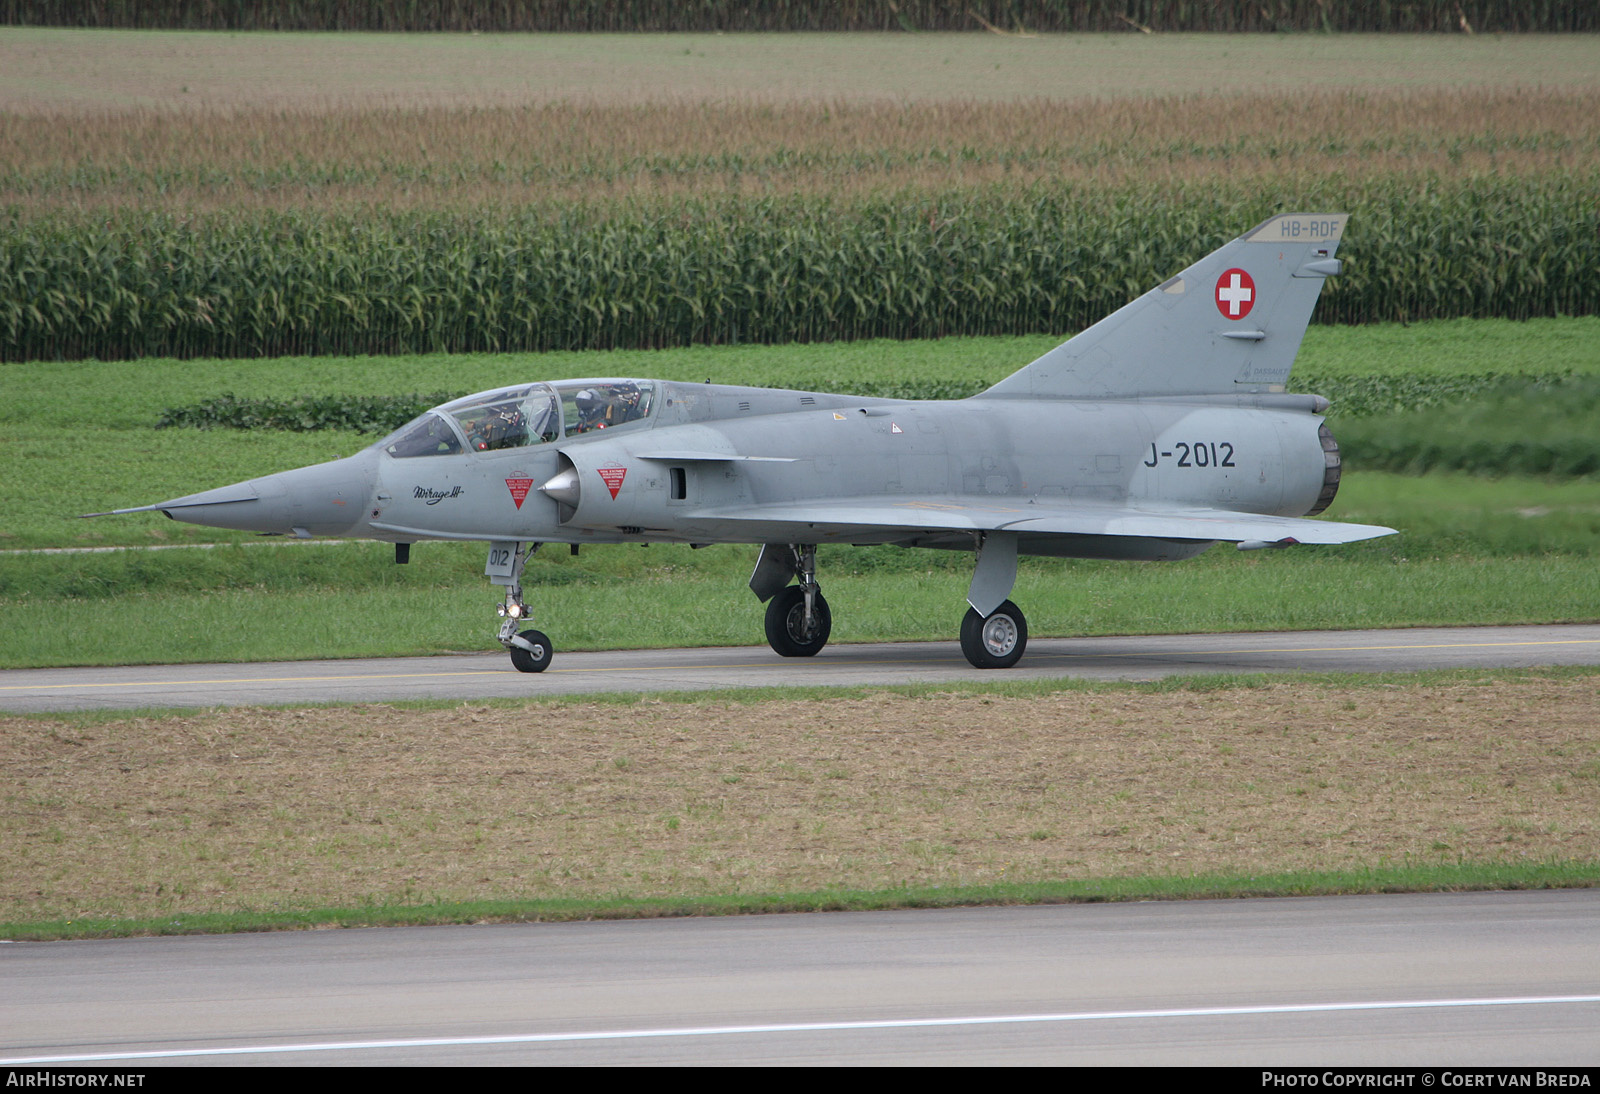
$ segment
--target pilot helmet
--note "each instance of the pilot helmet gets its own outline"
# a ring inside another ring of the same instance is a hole
[[[603,425],[608,405],[608,401],[602,392],[594,388],[584,388],[575,395],[575,403],[579,412],[579,421],[582,426],[591,428]]]

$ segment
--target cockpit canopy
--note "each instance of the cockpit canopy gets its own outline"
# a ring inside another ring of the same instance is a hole
[[[435,408],[379,442],[377,446],[394,458],[448,455],[464,451],[484,452],[531,446],[647,420],[654,405],[656,386],[653,381],[625,380],[577,380],[552,384],[538,383],[470,395]]]

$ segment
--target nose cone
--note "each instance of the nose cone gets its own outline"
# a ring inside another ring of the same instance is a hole
[[[540,491],[559,502],[572,507],[578,506],[581,499],[581,493],[577,470],[573,467],[569,467],[551,478],[540,487]]]
[[[350,532],[363,521],[374,491],[376,454],[369,450],[348,458],[271,475],[147,507],[165,512],[169,517],[191,523],[263,533],[290,534],[299,536],[342,535]]]

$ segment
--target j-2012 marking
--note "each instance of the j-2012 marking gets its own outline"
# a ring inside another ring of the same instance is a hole
[[[1179,442],[1175,445],[1173,450],[1159,451],[1155,443],[1151,444],[1150,457],[1143,462],[1144,466],[1155,468],[1163,458],[1170,459],[1177,456],[1176,466],[1185,468],[1196,467],[1200,468],[1213,467],[1231,468],[1236,466],[1233,459],[1234,445],[1228,442],[1197,442],[1193,444]]]

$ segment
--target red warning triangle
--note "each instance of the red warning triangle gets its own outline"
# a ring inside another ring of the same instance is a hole
[[[532,478],[509,478],[505,480],[516,508],[520,510],[522,504],[530,490],[532,482]]]
[[[626,467],[598,468],[598,473],[605,483],[613,500],[617,497],[618,492],[625,478],[627,471]]]

